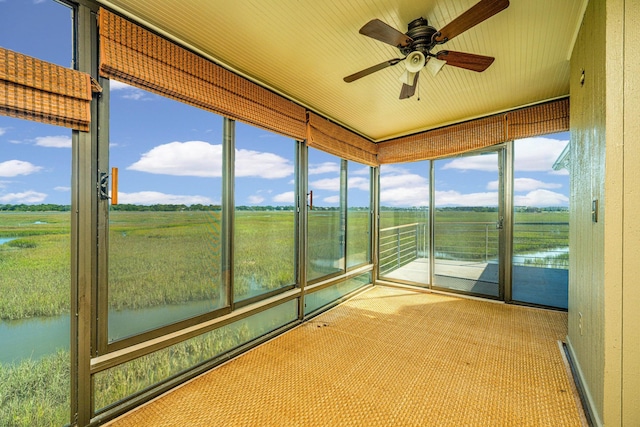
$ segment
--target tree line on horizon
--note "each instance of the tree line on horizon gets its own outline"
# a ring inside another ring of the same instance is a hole
[[[109,207],[113,211],[160,211],[164,212],[181,211],[221,211],[221,205],[211,205],[195,204],[191,205],[179,204],[159,204],[147,205],[125,204],[120,204]],[[67,212],[71,210],[71,205],[49,204],[0,204],[0,212]],[[259,206],[236,206],[235,210],[242,211],[293,211],[296,207],[292,205],[276,206],[269,205],[263,206]],[[461,211],[484,212],[497,212],[498,207],[474,206],[454,206],[452,207],[439,207],[435,209],[438,211]],[[568,207],[559,206],[551,207],[538,207],[516,206],[515,212],[545,212],[568,211]],[[381,206],[380,211],[403,211],[428,210],[428,207],[423,206],[413,207],[397,207]],[[318,207],[314,206],[312,210],[339,210],[339,207]],[[367,210],[367,207],[353,207],[348,210]]]

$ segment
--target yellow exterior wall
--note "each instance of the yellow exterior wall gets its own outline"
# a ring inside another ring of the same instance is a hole
[[[571,189],[569,311],[569,330],[567,342],[576,364],[597,424],[640,426],[640,283],[640,134],[639,60],[640,29],[636,24],[640,18],[640,3],[632,0],[590,0],[571,59]],[[593,222],[591,213],[594,199],[598,204],[598,222]]]

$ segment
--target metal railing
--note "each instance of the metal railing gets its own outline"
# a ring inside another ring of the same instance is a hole
[[[568,269],[568,244],[569,222],[523,222],[513,224],[513,265],[548,268]],[[497,262],[499,232],[495,222],[441,222],[436,225],[435,236],[435,258],[440,259],[482,262]],[[384,275],[414,261],[419,258],[428,258],[429,238],[427,223],[413,223],[380,229],[379,254],[380,275]]]
[[[383,275],[394,270],[410,263],[420,257],[428,257],[428,229],[426,223],[413,223],[398,226],[385,228],[380,230],[379,241],[379,264],[380,274]]]

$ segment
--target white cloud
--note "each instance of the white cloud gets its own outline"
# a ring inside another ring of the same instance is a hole
[[[281,203],[294,203],[295,199],[295,195],[294,191],[288,191],[290,192],[286,192],[279,194],[275,195],[272,199],[274,202]]]
[[[549,183],[534,179],[530,178],[515,178],[514,181],[514,191],[517,192],[532,191],[538,189],[553,189],[562,187],[562,185],[557,183]],[[487,190],[498,190],[498,180],[489,182],[487,186]]]
[[[249,204],[258,204],[264,201],[265,199],[264,197],[257,195],[250,195],[247,199]]]
[[[222,146],[212,144],[202,141],[193,141],[181,142],[177,141],[157,146],[143,154],[139,160],[131,165],[126,169],[158,174],[179,176],[222,177]],[[294,174],[294,168],[290,161],[275,154],[242,149],[236,151],[236,177],[257,177],[269,179],[283,178]]]
[[[216,201],[208,197],[195,195],[180,195],[168,194],[152,191],[140,191],[142,192],[130,193],[118,192],[118,202],[125,204],[138,204],[142,205],[165,204],[182,204],[186,205],[199,204],[207,205],[212,204],[219,204],[219,201]]]
[[[6,133],[7,129],[8,128],[0,128],[0,136],[4,135]]]
[[[359,177],[350,177],[348,180],[348,188],[352,188],[357,189],[364,191],[369,191],[370,189],[369,182],[369,178]]]
[[[382,205],[391,206],[405,206],[403,207],[425,206],[429,206],[429,190],[428,185],[424,187],[401,187],[393,189],[381,190],[380,195],[380,201]]]
[[[31,191],[27,191],[19,193],[11,193],[3,195],[0,195],[0,203],[10,203],[14,204],[18,203],[39,203],[45,200],[47,196],[47,194],[34,191],[30,190]]]
[[[419,175],[411,173],[404,169],[400,168],[385,167],[380,179],[380,198],[381,204],[389,206],[428,206],[429,202],[429,188],[427,179]],[[391,176],[387,173],[393,173]]]
[[[417,174],[409,173],[405,173],[398,175],[381,175],[380,182],[381,188],[387,189],[391,189],[401,187],[428,186],[428,180],[424,177]]]
[[[334,178],[325,178],[310,182],[309,185],[312,189],[318,190],[335,191],[340,191],[340,177],[336,177]],[[357,176],[349,178],[347,184],[349,188],[357,189],[365,191],[369,191],[369,181],[368,177],[366,178]]]
[[[561,141],[554,139],[542,137],[528,138],[516,141],[514,145],[515,171],[527,171],[552,172],[552,167],[555,162],[564,149],[566,145],[569,141]]]
[[[562,194],[542,189],[538,189],[530,192],[522,197],[522,195],[514,197],[514,205],[519,206],[534,206],[538,207],[553,206],[563,206],[568,205],[569,200],[568,197]]]
[[[309,183],[309,186],[314,189],[320,190],[335,191],[340,191],[340,178],[339,177],[335,178],[326,178],[315,181]]]
[[[450,169],[455,169],[468,171],[468,170],[492,172],[498,172],[498,163],[496,155],[482,155],[480,156],[475,156],[456,158],[450,161],[443,166],[442,167],[443,170]]]
[[[335,162],[325,162],[318,164],[313,164],[309,165],[308,172],[309,175],[314,175],[328,173],[340,173],[340,164]]]
[[[323,201],[327,203],[334,204],[339,203],[340,199],[341,198],[337,195],[335,196],[330,196],[323,199]]]
[[[67,192],[71,191],[71,188],[66,186],[58,186],[54,187],[54,191]]]
[[[253,151],[253,150],[240,149],[236,151],[235,157],[236,165],[236,170],[235,172],[237,177],[257,177],[269,179],[286,178],[294,173],[294,166],[290,161],[273,153]]]
[[[155,174],[161,174],[179,176],[220,177],[222,169],[222,145],[213,145],[203,141],[193,141],[181,142],[177,141],[157,146],[143,154],[139,160],[126,168],[129,170],[133,170]]]
[[[149,100],[152,98],[150,96],[151,94],[142,90],[138,88],[116,80],[110,80],[110,91],[122,91],[122,98],[126,99],[135,100]]]
[[[435,191],[435,202],[437,206],[498,206],[498,193],[492,192],[462,194],[453,190],[447,191]]]
[[[143,100],[148,100],[151,98],[146,97],[146,93],[138,89],[133,89],[121,96],[125,99],[134,100],[134,101]]]
[[[8,160],[0,163],[0,177],[12,177],[20,175],[29,175],[38,172],[44,168],[34,165],[29,162],[17,160]]]
[[[380,166],[380,171],[381,175],[398,174],[407,174],[411,172],[407,169],[399,165],[385,164],[381,165]]]
[[[361,176],[369,176],[370,174],[370,168],[366,166],[355,170],[350,170],[349,173],[350,176],[356,175]]]
[[[516,171],[545,172],[552,173],[552,166],[562,152],[569,141],[562,141],[550,138],[540,137],[517,140],[514,145],[514,149],[515,153],[514,158],[514,166]],[[474,170],[492,172],[497,171],[497,159],[495,155],[483,155],[479,156],[475,156],[456,158],[445,164],[442,169]]]
[[[115,80],[110,80],[109,85],[110,83],[110,89],[111,91],[124,90],[130,89],[134,89],[136,88],[125,83]]]
[[[51,136],[39,137],[35,138],[36,144],[37,146],[57,148],[72,148],[72,142],[71,137],[63,135],[61,136]]]

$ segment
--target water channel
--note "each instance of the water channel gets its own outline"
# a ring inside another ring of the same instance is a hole
[[[6,364],[29,358],[36,360],[44,356],[54,353],[60,349],[68,350],[70,346],[69,340],[70,334],[70,315],[68,313],[59,316],[31,318],[16,320],[0,320],[0,364]],[[164,306],[134,310],[109,311],[109,340],[111,341],[159,327],[171,322],[185,319],[212,310],[213,305],[212,301],[196,301],[178,305]]]

